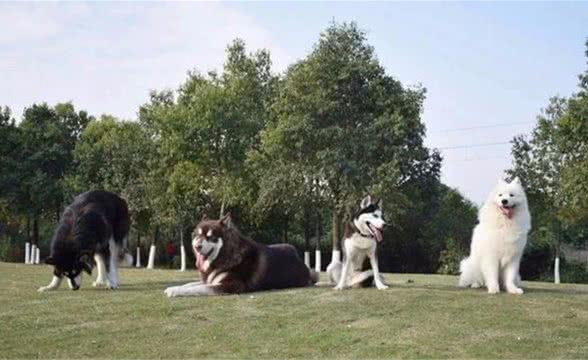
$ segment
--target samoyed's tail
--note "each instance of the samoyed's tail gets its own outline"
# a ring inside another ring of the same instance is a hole
[[[468,287],[472,285],[478,281],[478,271],[471,257],[467,257],[460,262],[460,273],[459,284],[458,282],[459,287]]]

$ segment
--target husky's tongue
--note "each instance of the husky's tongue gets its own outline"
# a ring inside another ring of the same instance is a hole
[[[196,268],[200,271],[204,271],[204,267],[205,257],[201,254],[198,252],[196,252]]]
[[[504,215],[508,218],[511,219],[513,214],[513,208],[507,207],[502,207],[501,205],[500,209],[503,214]]]
[[[382,237],[381,230],[375,227],[370,224],[369,226],[371,230],[374,235],[375,239],[379,242],[382,241]]]

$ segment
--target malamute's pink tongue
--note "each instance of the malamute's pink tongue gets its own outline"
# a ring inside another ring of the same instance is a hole
[[[500,209],[503,214],[504,215],[510,219],[512,218],[513,210],[512,208],[506,207],[502,207],[501,205]]]
[[[196,253],[196,267],[199,271],[203,271],[204,269],[204,264],[205,260],[204,256],[197,252]]]

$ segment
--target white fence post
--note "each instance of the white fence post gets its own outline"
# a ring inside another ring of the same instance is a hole
[[[304,254],[304,263],[308,268],[312,267],[310,265],[310,253],[309,251],[305,251]]]
[[[316,250],[315,253],[315,271],[318,273],[320,273],[321,269],[321,252],[320,250]]]
[[[557,257],[555,258],[554,271],[554,283],[556,284],[560,284],[560,261],[559,257]]]
[[[140,247],[137,247],[136,250],[136,262],[135,266],[136,268],[140,268],[141,266],[141,256]]]
[[[24,262],[25,264],[29,264],[30,263],[31,253],[31,246],[30,242],[26,242],[25,245],[25,257]]]
[[[184,244],[182,243],[180,248],[181,256],[181,266],[180,271],[184,272],[185,270],[186,272],[186,253]]]
[[[36,264],[40,264],[40,248],[36,247],[34,263]]]
[[[149,255],[147,269],[154,269],[154,264],[156,248],[155,245],[151,245],[149,253]]]

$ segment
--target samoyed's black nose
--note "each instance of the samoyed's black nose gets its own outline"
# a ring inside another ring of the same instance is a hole
[[[501,201],[503,205],[507,205],[508,204],[508,200],[506,199],[502,199],[502,201]]]

